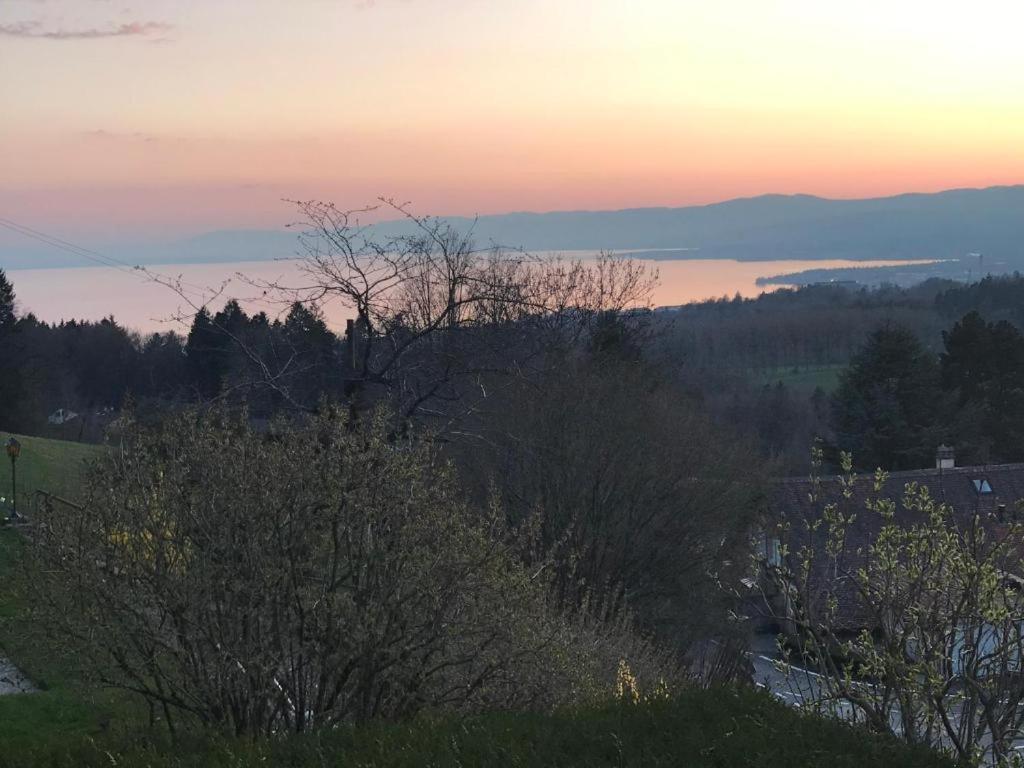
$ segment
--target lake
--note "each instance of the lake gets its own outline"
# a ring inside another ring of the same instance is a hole
[[[187,285],[187,301],[169,288],[150,281],[140,272],[96,266],[71,268],[9,270],[8,275],[16,291],[20,312],[32,312],[43,321],[57,322],[63,319],[97,320],[112,314],[122,325],[143,332],[187,329],[187,324],[176,318],[190,317],[195,311],[189,302],[200,304],[210,300],[211,309],[219,309],[228,298],[238,298],[249,311],[263,310],[274,317],[286,308],[254,297],[259,293],[238,276],[245,275],[257,280],[293,279],[298,274],[296,261],[259,261],[212,264],[160,265],[149,268],[165,276],[179,277]],[[638,260],[658,272],[660,280],[653,297],[655,306],[670,306],[738,294],[750,298],[782,286],[759,286],[756,281],[760,277],[817,269],[895,265],[915,263],[910,261],[780,260],[772,261],[693,260],[658,260]],[[330,326],[340,328],[349,314],[343,306],[324,307]],[[591,258],[594,252],[562,254],[567,258]],[[215,295],[223,284],[223,293]]]

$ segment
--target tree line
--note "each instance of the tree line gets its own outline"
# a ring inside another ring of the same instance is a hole
[[[0,379],[0,424],[10,432],[46,433],[48,416],[61,408],[80,414],[70,430],[61,429],[60,436],[76,439],[100,440],[104,421],[96,415],[116,412],[130,400],[142,414],[223,398],[246,403],[255,417],[266,418],[287,405],[272,389],[260,385],[269,375],[305,401],[316,403],[321,397],[336,398],[342,393],[338,373],[343,343],[326,325],[316,308],[295,302],[284,316],[272,320],[263,312],[250,316],[232,299],[216,314],[202,307],[195,314],[187,336],[170,330],[143,336],[122,326],[112,316],[96,322],[71,320],[50,324],[30,314],[18,315],[14,285],[0,269],[0,355],[4,362],[4,374]]]
[[[778,474],[800,475],[808,472],[808,445],[824,438],[830,462],[836,463],[839,448],[850,450],[867,466],[921,467],[932,463],[939,442],[956,443],[963,461],[1016,461],[1014,371],[1024,278],[1014,273],[965,285],[935,279],[911,288],[854,289],[823,284],[782,290],[753,299],[721,299],[654,314],[657,331],[651,335],[650,352],[722,426],[750,434]],[[930,360],[933,370],[924,374],[923,391],[901,397],[905,407],[875,418],[875,428],[869,422],[870,406],[889,407],[878,392],[873,400],[865,392],[886,377],[881,365],[865,372],[847,371],[852,364],[867,365],[865,348],[883,343],[872,335],[885,328],[896,329],[912,347],[902,355]],[[885,429],[902,436],[893,450],[883,449]],[[839,393],[840,407],[835,402],[843,378],[861,379]],[[970,370],[955,372],[971,349]],[[981,320],[964,317],[976,311],[988,327],[976,327]],[[983,383],[968,384],[976,369]],[[878,444],[878,450],[867,450],[864,440]],[[863,393],[859,406],[854,404],[856,391]]]
[[[832,405],[837,446],[853,453],[864,467],[894,470],[927,467],[933,462],[936,447],[944,442],[956,448],[960,461],[977,464],[1021,461],[1024,457],[1024,334],[1008,321],[987,322],[977,311],[970,311],[943,333],[943,350],[937,356],[925,349],[916,336],[906,328],[890,325],[876,330],[843,374]]]

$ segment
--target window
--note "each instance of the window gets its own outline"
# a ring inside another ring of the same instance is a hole
[[[984,478],[979,479],[975,479],[972,481],[976,491],[979,495],[990,494],[993,492],[990,484],[988,480]]]
[[[779,538],[773,537],[766,541],[766,557],[767,563],[771,566],[778,567],[782,567],[781,544]]]
[[[760,552],[762,556],[762,563],[767,566],[782,567],[782,547],[780,539],[776,536],[772,536],[762,529],[758,533],[756,543],[756,547]]]

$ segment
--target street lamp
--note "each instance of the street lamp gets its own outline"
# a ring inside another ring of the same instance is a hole
[[[16,522],[20,517],[17,511],[16,480],[16,462],[20,454],[21,447],[19,441],[12,436],[6,443],[6,451],[11,461],[12,489],[12,510],[8,519],[11,522]]]

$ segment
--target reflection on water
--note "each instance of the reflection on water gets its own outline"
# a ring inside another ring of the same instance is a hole
[[[159,266],[151,268],[162,275],[178,277],[186,284],[184,298],[167,287],[148,281],[142,273],[99,267],[60,269],[11,270],[8,276],[14,284],[21,312],[32,312],[43,321],[56,322],[62,319],[98,319],[112,315],[123,325],[143,332],[188,329],[175,317],[190,316],[195,312],[192,306],[209,300],[226,280],[224,291],[211,301],[211,309],[219,309],[228,298],[239,298],[249,311],[266,311],[272,318],[285,311],[285,307],[259,298],[259,293],[238,276],[245,275],[257,280],[279,280],[292,284],[299,278],[297,262],[263,262]],[[804,261],[792,260],[741,262],[730,260],[660,260],[642,262],[658,272],[660,280],[653,297],[655,306],[668,306],[738,294],[751,297],[778,287],[756,285],[758,277],[815,269],[910,263],[906,262],[853,262],[841,260]],[[342,326],[349,312],[341,305],[329,305],[324,308],[330,324],[336,328]],[[592,254],[565,254],[585,257]],[[210,291],[199,291],[209,285]]]

